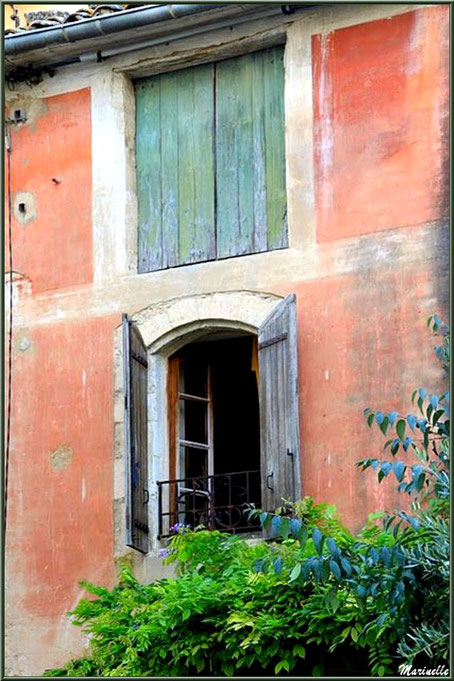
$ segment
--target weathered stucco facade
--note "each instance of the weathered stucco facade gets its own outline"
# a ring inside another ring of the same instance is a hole
[[[309,8],[194,35],[94,63],[62,67],[31,88],[20,82],[7,95],[7,110],[24,109],[28,121],[10,126],[10,177],[14,266],[13,386],[6,553],[7,605],[7,674],[37,675],[80,651],[85,642],[65,615],[85,592],[77,586],[81,578],[111,586],[116,576],[116,557],[129,552],[143,579],[158,574],[158,559],[125,548],[123,536],[123,420],[121,358],[121,314],[127,312],[141,327],[148,346],[164,359],[182,328],[195,330],[217,319],[216,327],[256,329],[278,300],[292,292],[297,296],[299,362],[302,495],[336,504],[343,520],[354,529],[362,525],[368,512],[395,505],[397,498],[391,489],[367,483],[354,462],[382,448],[382,438],[365,427],[362,412],[367,405],[409,411],[408,397],[417,385],[437,386],[443,380],[432,357],[432,342],[425,323],[431,313],[448,316],[448,5],[354,5]],[[285,39],[285,129],[289,248],[137,275],[137,212],[135,173],[133,78],[245,52],[281,42]],[[165,436],[158,430],[150,455],[166,447]],[[159,391],[164,377],[157,369],[151,390]]]

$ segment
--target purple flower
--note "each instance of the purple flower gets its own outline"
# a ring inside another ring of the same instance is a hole
[[[191,527],[190,525],[186,525],[183,523],[178,523],[179,522],[176,523],[170,527],[170,532],[174,534],[181,534],[190,531]]]
[[[159,550],[159,557],[164,558],[170,555],[171,553],[170,549],[164,548]]]

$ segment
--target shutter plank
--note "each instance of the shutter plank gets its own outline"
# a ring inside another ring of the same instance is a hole
[[[216,67],[216,136],[218,225],[217,234],[217,257],[221,258],[246,254],[254,252],[254,123],[256,116],[254,109],[253,100],[254,57],[249,55],[220,62]]]
[[[265,131],[264,127],[265,107],[263,83],[264,77],[264,59],[260,53],[253,55],[253,70],[252,87],[253,109],[254,113],[253,122],[253,149],[252,154],[254,173],[254,194],[253,213],[254,217],[253,234],[253,252],[261,252],[266,251],[268,246],[267,229],[266,198],[265,149]]]
[[[179,264],[178,243],[178,148],[176,136],[177,124],[177,99],[178,77],[174,72],[161,76],[161,145],[162,219],[162,267],[172,267]]]
[[[135,325],[128,319],[127,315],[123,315],[125,402],[126,482],[126,523],[127,531],[126,544],[144,553],[148,552],[148,464],[147,441],[147,352],[139,331]]]
[[[266,51],[266,59],[264,65],[264,95],[266,103],[264,114],[264,120],[266,147],[265,159],[266,173],[266,202],[268,249],[273,250],[288,246],[287,227],[286,194],[285,175],[285,147],[284,88],[283,47],[277,47]]]
[[[300,496],[299,415],[296,318],[296,298],[292,294],[278,304],[259,329],[259,363],[260,383],[259,387],[260,411],[262,495],[262,505],[267,510],[273,510],[282,503],[282,499],[294,499]],[[287,449],[293,453],[293,458],[287,454]],[[273,489],[268,489],[267,482]]]
[[[238,201],[239,210],[238,221],[238,237],[236,249],[236,255],[251,253],[254,249],[253,239],[254,227],[254,178],[255,170],[254,165],[253,122],[255,115],[252,102],[253,66],[254,61],[252,55],[247,55],[239,59],[238,70],[238,90],[239,94],[238,121],[239,142],[238,147],[238,165],[239,179],[238,190],[239,194]]]
[[[216,66],[216,137],[217,233],[217,257],[221,258],[281,248],[287,244],[284,138],[283,63],[283,48],[279,47],[220,62]]]
[[[234,253],[238,239],[239,202],[238,189],[239,182],[238,169],[238,112],[237,69],[238,59],[230,59],[216,64],[216,149],[217,241],[217,258],[228,257]]]
[[[139,81],[136,85],[136,153],[138,209],[138,269],[140,273],[163,268],[162,243],[162,214],[161,191],[160,114],[160,76],[144,81]]]
[[[215,253],[214,172],[213,143],[213,66],[210,64],[183,70],[178,75],[178,173],[179,195],[179,264],[186,264],[214,259]]]

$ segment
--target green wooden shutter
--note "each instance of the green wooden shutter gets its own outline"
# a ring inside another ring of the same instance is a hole
[[[216,63],[189,68],[136,81],[136,156],[139,223],[138,246],[139,272],[147,272],[180,265],[282,248],[288,245],[285,177],[284,88],[283,47],[277,47]]]
[[[161,75],[136,82],[136,152],[139,231],[138,240],[139,272],[146,272],[215,258],[214,166],[213,143],[213,65],[209,64]]]
[[[244,56],[219,62],[215,65],[216,93],[216,186],[217,208],[217,257],[221,258],[282,248],[288,246],[285,175],[284,90],[283,47],[276,47]]]
[[[125,435],[126,457],[125,463],[126,485],[126,544],[144,553],[148,552],[148,537],[149,533],[148,518],[148,465],[147,442],[147,352],[139,330],[125,313],[123,319],[124,390],[125,396]]]
[[[297,348],[296,299],[293,293],[280,302],[259,328],[258,338],[259,372],[260,431],[262,490],[262,507],[270,512],[283,503],[282,499],[296,500],[301,495],[300,471],[299,414]]]

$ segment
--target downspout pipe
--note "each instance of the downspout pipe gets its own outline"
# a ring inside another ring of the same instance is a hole
[[[168,20],[187,16],[224,6],[223,4],[171,4],[163,6],[145,7],[128,10],[99,18],[93,18],[82,20],[78,22],[27,32],[6,37],[4,42],[5,46],[5,57],[17,55],[36,50],[76,42],[81,40],[92,39],[114,34],[122,31],[134,29]]]

